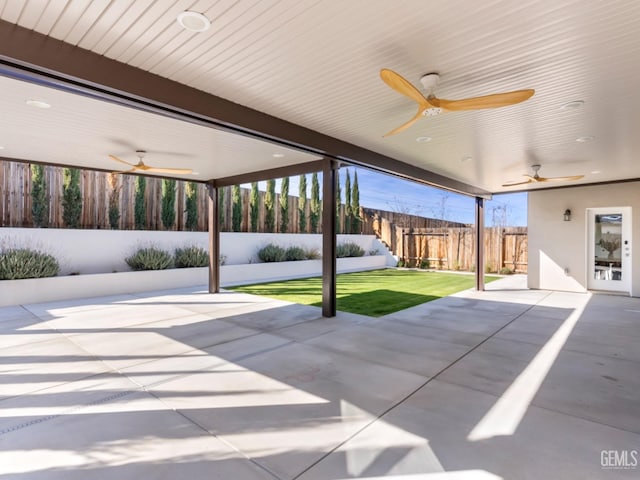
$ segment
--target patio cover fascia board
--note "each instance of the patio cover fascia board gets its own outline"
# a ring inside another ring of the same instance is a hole
[[[324,159],[317,160],[270,169],[252,172],[216,179],[212,181],[218,188],[244,184],[269,180],[314,173],[322,171],[326,160]]]
[[[491,198],[491,193],[479,188],[337,139],[145,71],[5,21],[0,21],[0,74],[11,77],[147,110],[192,122],[209,125],[331,158],[366,167],[421,183],[476,197]]]

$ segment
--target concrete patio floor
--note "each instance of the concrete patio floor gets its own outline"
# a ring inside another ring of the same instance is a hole
[[[377,319],[341,313],[334,319],[321,319],[319,309],[237,293],[205,294],[190,289],[4,308],[0,309],[0,476],[4,479],[300,479],[393,478],[398,480],[640,478],[640,466],[633,465],[633,452],[640,449],[640,298],[525,290],[522,278],[512,277],[489,284],[490,292],[465,292]]]

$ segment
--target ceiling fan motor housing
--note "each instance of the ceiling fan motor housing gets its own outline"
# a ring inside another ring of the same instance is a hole
[[[436,73],[430,73],[423,75],[420,79],[420,81],[426,91],[427,91],[430,95],[437,85],[438,85],[440,76]]]

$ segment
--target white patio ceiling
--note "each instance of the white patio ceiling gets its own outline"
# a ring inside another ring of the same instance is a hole
[[[114,162],[107,157],[111,154],[131,163],[139,161],[135,151],[141,149],[146,150],[145,163],[158,167],[192,168],[196,174],[180,177],[198,181],[231,176],[311,161],[320,157],[260,140],[182,121],[59,90],[0,76],[0,144],[5,148],[0,151],[0,156],[58,164],[70,164],[90,168],[126,171],[127,166]],[[26,99],[43,99],[52,106],[46,109],[35,108],[25,104]]]
[[[634,160],[640,141],[635,131],[640,119],[640,99],[636,91],[640,78],[640,2],[630,1],[563,0],[470,2],[466,0],[402,1],[375,0],[325,1],[298,0],[182,1],[120,0],[6,0],[0,2],[1,19],[308,128],[489,191],[509,191],[500,184],[519,179],[532,163],[542,163],[542,176],[586,174],[581,183],[640,178],[640,163]],[[397,136],[385,138],[381,136],[416,113],[413,102],[390,90],[378,77],[380,68],[392,68],[417,85],[421,74],[435,71],[441,74],[438,97],[454,99],[532,87],[537,95],[523,104],[496,110],[456,113],[425,119]],[[195,159],[214,142],[208,137],[194,146],[191,133],[159,138],[141,136],[140,129],[123,129],[88,144],[82,158],[93,156],[102,168],[111,168],[104,153],[123,153],[127,146],[180,153],[180,161],[208,175]],[[201,34],[187,32],[176,24],[177,13],[189,9],[205,13],[212,21],[211,29]],[[93,118],[85,110],[66,116],[70,133],[83,126],[100,137],[102,125],[86,125]],[[25,145],[18,136],[22,159],[41,154],[35,141]],[[48,144],[47,151],[57,159],[70,153],[69,144]],[[12,156],[12,136],[0,139],[4,156]],[[35,114],[10,111],[15,125]],[[577,100],[586,102],[580,109],[560,109],[565,103]],[[259,153],[271,163],[271,144]],[[420,135],[433,138],[428,144],[415,142]],[[577,137],[594,136],[593,141],[578,143]],[[80,128],[74,138],[88,139]],[[306,159],[291,156],[287,161],[295,163]],[[220,154],[220,163],[234,163]]]

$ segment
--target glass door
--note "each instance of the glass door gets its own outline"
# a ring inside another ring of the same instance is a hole
[[[588,210],[588,272],[589,279],[588,284],[588,289],[611,291],[630,292],[631,248],[631,207],[620,207],[618,208],[596,208]]]

